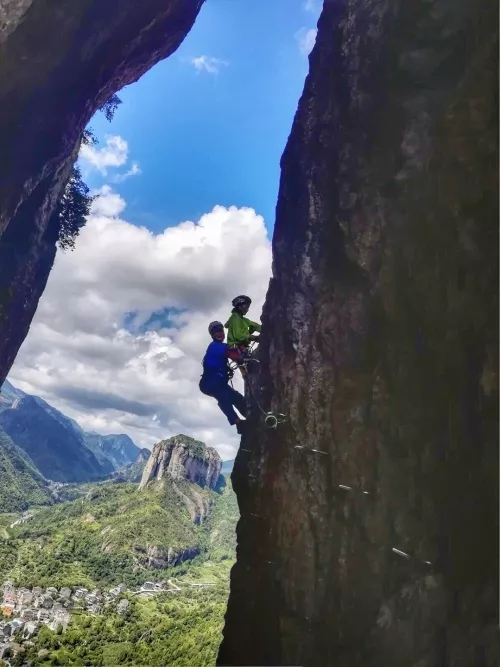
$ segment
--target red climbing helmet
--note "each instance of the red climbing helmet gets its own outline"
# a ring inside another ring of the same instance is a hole
[[[251,302],[251,298],[245,295],[239,295],[232,300],[232,303],[233,307],[243,306],[246,305],[250,306],[252,301]]]

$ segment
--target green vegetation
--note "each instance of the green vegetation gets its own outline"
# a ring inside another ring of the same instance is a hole
[[[189,454],[195,458],[205,460],[207,453],[207,448],[205,444],[189,436],[182,434],[180,434],[171,438],[166,442],[173,441],[178,441],[185,445]]]
[[[239,513],[236,496],[232,488],[229,476],[225,481],[225,486],[215,505],[206,525],[209,541],[208,550],[212,559],[234,559],[236,551],[236,525],[239,515]]]
[[[15,445],[9,436],[0,428],[0,512],[11,512],[22,511],[30,505],[42,505],[51,503],[51,496],[46,482],[29,457],[22,449]]]
[[[59,246],[62,250],[74,249],[76,239],[80,231],[86,223],[86,219],[90,212],[91,205],[95,198],[89,194],[90,190],[83,180],[79,167],[73,165],[70,175],[62,194],[51,217],[51,226],[57,230],[57,238]],[[115,93],[99,109],[110,123],[113,118],[114,114],[121,101]],[[82,135],[82,144],[96,144],[96,139],[91,129],[86,129]]]
[[[95,484],[67,485],[57,490],[61,497],[72,499],[48,508],[38,508],[32,520],[13,528],[9,527],[17,515],[0,514],[0,576],[22,586],[67,586],[105,589],[122,582],[134,589],[146,581],[172,580],[181,590],[149,596],[126,593],[131,605],[124,616],[119,616],[114,607],[105,607],[103,615],[93,615],[78,609],[73,612],[71,624],[65,632],[54,632],[44,626],[33,640],[34,644],[14,658],[12,665],[29,663],[32,667],[73,666],[112,667],[211,667],[215,664],[229,589],[229,573],[235,557],[235,527],[238,516],[237,503],[229,479],[217,493],[188,482],[166,479],[142,492],[135,484],[107,482]],[[155,545],[157,553],[170,547],[199,550],[198,555],[174,567],[154,570],[147,566],[148,549]],[[193,523],[186,505],[176,488],[185,496],[209,509],[208,516],[202,525]],[[212,583],[209,587],[191,587],[197,583]]]
[[[182,592],[161,594],[151,598],[143,596],[129,596],[131,605],[124,618],[107,611],[104,616],[91,616],[84,613],[75,617],[72,624],[65,633],[57,634],[45,628],[40,631],[35,644],[24,657],[35,667],[86,665],[94,667],[167,667],[209,667],[214,666],[220,639],[228,593],[229,563],[217,567],[217,586],[200,589],[182,587]],[[44,657],[38,657],[39,652],[44,649],[49,653]],[[199,573],[203,581],[207,581],[205,574]]]
[[[174,493],[170,484],[166,489],[138,492],[135,484],[103,484],[92,487],[85,497],[38,512],[32,520],[13,529],[9,542],[18,557],[8,576],[23,585],[88,586],[112,584],[122,581],[131,585],[146,578],[143,571],[147,566],[149,547],[167,551],[169,547],[179,550],[190,548],[199,550],[204,547],[205,535],[201,529],[193,524],[185,507]],[[0,571],[7,575],[1,562]]]
[[[165,561],[170,547],[178,554],[185,552],[190,561],[200,564],[210,559],[215,561],[233,559],[235,554],[234,531],[238,515],[234,493],[228,484],[220,494],[202,489],[188,482],[176,481],[175,485],[185,496],[192,497],[195,493],[201,503],[212,506],[208,520],[202,525],[194,524],[186,507],[170,480],[139,493],[136,485],[124,483],[105,483],[93,485],[82,485],[85,494],[75,500],[37,511],[33,519],[12,529],[3,528],[4,538],[0,540],[0,575],[24,586],[85,586],[90,588],[108,586],[123,582],[130,586],[142,583],[145,579],[162,580],[167,576],[164,568],[150,569],[151,557]],[[189,563],[181,563],[175,567],[168,567],[169,575],[186,573]]]
[[[83,181],[80,170],[77,166],[73,166],[66,186],[53,214],[53,223],[58,230],[58,243],[60,248],[64,250],[69,249],[74,249],[75,245],[75,241],[81,229],[85,224],[86,218],[89,214],[94,197],[89,194],[90,191],[87,185]]]

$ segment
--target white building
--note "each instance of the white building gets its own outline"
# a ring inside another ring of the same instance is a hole
[[[18,618],[16,618],[10,622],[11,628],[12,626],[12,631],[13,633],[23,628],[25,624],[24,621]]]
[[[40,606],[46,609],[50,609],[53,607],[54,601],[51,595],[49,594],[45,594],[41,596],[40,595],[39,601],[40,599]]]
[[[121,599],[117,606],[117,611],[120,615],[125,614],[129,606],[129,600],[125,599]]]
[[[14,606],[17,602],[17,592],[15,588],[13,587],[5,587],[3,593],[3,602],[6,604],[14,604]]]
[[[37,613],[37,620],[43,622],[47,620],[50,616],[51,615],[49,610],[44,608],[40,608]]]
[[[34,635],[36,632],[38,628],[38,624],[35,620],[31,620],[26,622],[23,632],[24,637],[28,638]]]
[[[159,590],[158,586],[155,582],[145,581],[142,586],[140,590],[146,592],[152,592],[158,590]]]
[[[70,598],[71,594],[71,589],[67,587],[64,587],[60,589],[59,593],[60,597],[65,598]]]
[[[75,600],[81,600],[85,599],[88,593],[88,589],[84,588],[77,588],[73,596]]]
[[[95,614],[99,614],[101,611],[101,605],[98,601],[94,603],[90,604],[87,606],[87,610],[91,613]]]
[[[23,588],[19,588],[17,591],[17,603],[27,605],[31,603],[33,599],[33,595],[31,591],[29,589]]]
[[[49,626],[53,631],[57,631],[58,627],[61,626],[64,631],[71,622],[71,614],[67,610],[63,609],[57,611],[54,615],[52,619],[49,624]]]

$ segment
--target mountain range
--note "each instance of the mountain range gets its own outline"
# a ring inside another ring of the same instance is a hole
[[[45,478],[58,482],[80,482],[104,479],[116,470],[136,462],[140,450],[126,434],[101,435],[93,432],[86,432],[72,419],[66,416],[39,397],[27,394],[16,388],[6,380],[2,387],[0,395],[0,426],[16,446],[25,452]]]
[[[21,448],[14,444],[11,438],[0,427],[0,512],[16,512],[25,510],[28,506],[49,504],[51,500],[51,495],[46,481],[29,457]]]
[[[59,503],[47,508],[37,508],[27,522],[7,527],[3,553],[0,539],[0,577],[12,579],[23,585],[48,585],[57,578],[58,586],[76,584],[94,588],[123,581],[129,585],[136,581],[166,579],[165,571],[195,559],[221,561],[235,558],[235,526],[238,514],[236,499],[229,480],[225,481],[219,474],[222,462],[214,450],[188,436],[181,434],[156,444],[143,473],[141,485],[109,481],[75,485],[79,491],[72,501]]]

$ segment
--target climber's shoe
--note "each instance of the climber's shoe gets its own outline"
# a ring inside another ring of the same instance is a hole
[[[239,435],[243,435],[246,432],[247,424],[246,420],[240,420],[236,425],[237,432]]]

